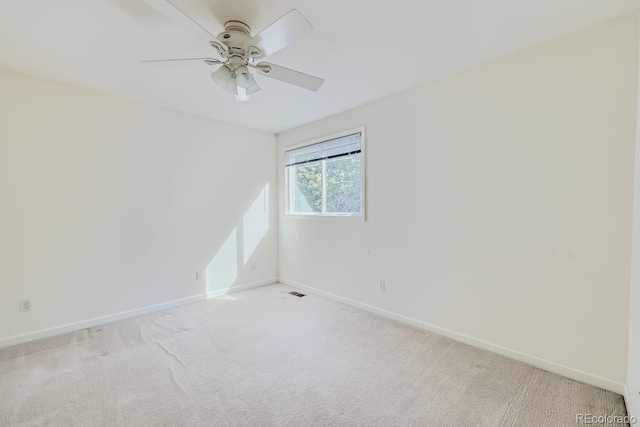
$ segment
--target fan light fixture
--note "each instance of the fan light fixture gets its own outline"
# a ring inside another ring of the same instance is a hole
[[[254,77],[250,74],[248,68],[244,65],[236,68],[236,79],[238,86],[247,89],[256,84]]]
[[[222,65],[218,70],[211,73],[211,77],[216,84],[222,88],[227,88],[232,77],[232,73],[230,69],[226,65]]]
[[[239,66],[233,71],[226,65],[222,65],[219,69],[211,73],[211,77],[216,84],[226,91],[235,95],[237,101],[245,101],[250,99],[250,95],[260,90],[260,89],[253,76],[249,71],[247,67],[243,65]]]

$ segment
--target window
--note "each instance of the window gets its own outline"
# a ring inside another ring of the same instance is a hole
[[[363,160],[363,130],[346,133],[293,149],[285,151],[285,189],[286,211],[287,215],[354,216],[363,216],[364,173]]]

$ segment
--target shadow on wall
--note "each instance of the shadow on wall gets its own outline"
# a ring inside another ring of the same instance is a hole
[[[246,266],[266,234],[269,228],[269,184],[267,183],[246,212],[242,219],[231,232],[206,268],[206,290],[208,298],[227,294],[236,282],[240,268]]]

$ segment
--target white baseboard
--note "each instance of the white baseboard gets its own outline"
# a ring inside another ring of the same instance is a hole
[[[627,409],[627,413],[630,419],[634,419],[633,418],[637,419],[637,415],[638,415],[635,411],[635,409],[628,385],[624,385],[624,390],[623,397],[624,395],[625,404]]]
[[[232,293],[278,282],[277,278],[267,280],[236,286],[226,290],[210,292],[180,299],[108,315],[96,317],[76,322],[69,323],[24,334],[16,335],[0,339],[0,348],[6,347],[31,341],[88,328],[107,323],[149,313],[163,310],[231,293]]]
[[[625,384],[584,371],[570,367],[482,340],[406,316],[382,309],[296,282],[288,279],[280,278],[278,282],[294,287],[304,289],[310,293],[319,295],[371,312],[453,339],[457,341],[483,349],[520,361],[541,369],[551,372],[588,384],[619,394],[623,394],[625,390]]]
[[[214,298],[233,293],[255,288],[258,287],[273,284],[278,282],[278,278],[272,278],[256,282],[235,286],[230,287],[232,288],[219,290],[207,292],[206,297],[208,299]]]
[[[193,296],[184,298],[117,313],[65,324],[28,333],[8,337],[0,339],[0,348],[14,345],[75,331],[136,316],[167,309],[207,299],[205,293]]]

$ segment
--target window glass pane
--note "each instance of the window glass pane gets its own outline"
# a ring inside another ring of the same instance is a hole
[[[314,162],[293,167],[293,205],[293,211],[302,213],[313,212],[322,212],[322,171],[321,162]]]
[[[326,160],[326,213],[359,213],[361,209],[361,153]]]

